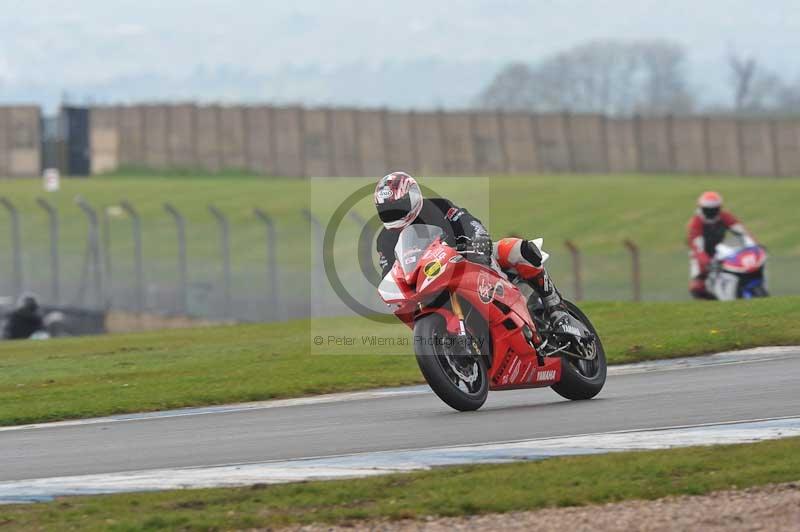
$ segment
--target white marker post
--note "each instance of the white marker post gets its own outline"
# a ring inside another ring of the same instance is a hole
[[[60,171],[56,168],[46,168],[43,173],[43,186],[45,191],[50,192],[54,192],[60,190]]]

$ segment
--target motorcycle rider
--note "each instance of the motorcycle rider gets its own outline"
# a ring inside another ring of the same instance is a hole
[[[423,198],[421,190],[416,180],[406,172],[394,172],[380,178],[375,189],[374,202],[379,216],[384,226],[377,238],[377,250],[383,277],[391,270],[395,260],[394,249],[402,229],[413,224],[424,224],[440,227],[445,232],[445,241],[453,247],[462,246],[469,247],[490,260],[495,259],[503,271],[514,274],[527,281],[541,299],[553,328],[565,331],[575,331],[570,325],[572,321],[559,293],[543,265],[541,252],[532,242],[518,238],[505,238],[493,244],[485,225],[465,209],[457,206],[445,198]]]
[[[3,337],[7,339],[26,339],[31,337],[35,333],[44,329],[44,323],[39,311],[39,306],[35,297],[31,294],[24,294],[17,300],[17,308],[9,314],[3,332]]]
[[[731,212],[722,209],[723,200],[721,195],[714,191],[705,191],[698,198],[696,212],[689,221],[687,225],[687,241],[690,251],[690,277],[689,290],[692,296],[697,299],[716,299],[713,295],[706,290],[705,283],[716,248],[724,239],[728,230],[741,238],[745,246],[751,246],[756,245],[756,241],[751,234]]]

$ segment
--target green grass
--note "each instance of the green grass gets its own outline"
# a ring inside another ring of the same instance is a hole
[[[790,221],[794,219],[795,200],[800,194],[800,180],[727,177],[663,176],[550,175],[482,178],[454,178],[423,180],[438,192],[455,197],[488,223],[496,235],[511,233],[544,235],[555,240],[574,239],[588,252],[602,251],[626,238],[632,238],[654,251],[682,251],[684,247],[684,225],[693,211],[696,198],[704,189],[717,189],[725,196],[727,206],[737,213],[772,250],[778,253],[800,255],[800,243]],[[230,214],[234,222],[251,221],[250,212],[253,206],[259,206],[274,214],[278,221],[294,222],[298,210],[309,206],[312,187],[320,187],[320,195],[337,194],[369,181],[364,179],[334,178],[313,181],[284,178],[260,177],[234,172],[218,175],[203,174],[188,170],[164,176],[150,172],[130,170],[109,176],[64,180],[61,192],[47,194],[42,192],[39,180],[8,180],[3,183],[2,195],[18,203],[20,208],[29,213],[39,213],[32,200],[38,195],[56,201],[65,216],[80,216],[72,201],[78,193],[97,206],[115,205],[120,199],[128,199],[148,218],[164,217],[161,203],[168,201],[183,209],[189,222],[202,223],[212,221],[205,207],[211,201]],[[370,212],[369,199],[358,205],[365,215]],[[484,196],[484,184],[488,183],[490,198]]]
[[[566,293],[571,294],[570,262],[562,241],[572,239],[584,252],[585,297],[597,300],[624,299],[630,295],[629,259],[620,242],[626,237],[642,245],[643,293],[647,299],[686,299],[687,267],[683,228],[693,210],[695,198],[702,190],[712,188],[721,191],[729,205],[770,249],[773,288],[776,294],[800,294],[793,274],[800,266],[800,242],[796,230],[795,199],[800,196],[800,180],[732,177],[554,175],[546,176],[429,179],[422,181],[483,218],[495,237],[511,234],[545,237],[545,246],[552,254],[550,266]],[[164,201],[174,204],[187,219],[190,282],[201,292],[214,289],[220,275],[218,229],[206,206],[212,202],[230,217],[234,299],[250,296],[255,288],[264,294],[264,227],[252,216],[252,208],[258,206],[273,215],[279,232],[278,259],[286,275],[281,281],[302,291],[308,283],[293,283],[299,275],[307,279],[311,261],[310,228],[301,211],[309,207],[324,220],[341,199],[369,180],[342,178],[311,180],[255,177],[233,171],[219,176],[184,171],[162,176],[142,170],[131,169],[112,176],[65,180],[61,192],[44,194],[39,180],[5,180],[0,193],[16,203],[22,214],[23,240],[25,244],[25,275],[34,289],[47,294],[49,274],[47,227],[44,213],[33,200],[44,195],[58,206],[62,221],[61,255],[66,298],[74,298],[86,248],[86,220],[73,202],[78,194],[102,210],[127,198],[142,214],[147,282],[156,288],[176,281],[175,225],[162,207]],[[119,210],[111,210],[110,221],[113,282],[119,290],[133,278],[131,223]],[[338,260],[345,261],[344,268],[355,271],[355,245],[358,226],[346,219],[341,238],[337,239]],[[374,214],[368,197],[355,206],[362,217]],[[0,231],[0,248],[9,249],[9,231]],[[192,305],[198,314],[207,315],[207,309],[200,303]],[[0,263],[0,267],[10,269],[10,254]],[[8,278],[0,275],[0,293]],[[117,301],[129,296],[116,292]]]
[[[0,507],[0,526],[29,529],[131,530],[152,529],[210,530],[263,528],[319,522],[345,524],[373,518],[403,519],[430,516],[457,516],[605,503],[633,499],[653,499],[673,495],[698,495],[724,489],[749,487],[800,479],[800,439],[793,438],[753,444],[692,448],[551,459],[543,461],[500,465],[451,467],[446,469],[353,480],[314,482],[229,489],[208,489],[66,498],[51,503]]]
[[[402,325],[377,325],[362,319],[345,318],[260,325],[247,325],[162,331],[152,333],[0,343],[0,425],[7,425],[191,406],[298,396],[423,382],[410,348],[372,347],[362,344],[361,335],[410,338],[410,331]],[[790,297],[726,303],[587,303],[582,306],[599,329],[610,363],[672,357],[762,345],[787,345],[800,343],[800,298]],[[312,346],[312,336],[347,336],[355,338],[354,346]]]

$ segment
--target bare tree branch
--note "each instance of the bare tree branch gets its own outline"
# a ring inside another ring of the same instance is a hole
[[[510,65],[501,71],[479,97],[479,103],[485,107],[507,109],[526,109],[540,111],[596,112],[614,114],[684,112],[692,108],[693,102],[688,89],[684,70],[686,58],[684,50],[678,45],[660,40],[627,42],[608,40],[590,42],[553,55],[530,67],[523,64]]]

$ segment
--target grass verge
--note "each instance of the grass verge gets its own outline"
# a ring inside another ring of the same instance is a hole
[[[396,355],[398,348],[374,347],[362,343],[361,336],[411,337],[404,325],[377,325],[362,319],[346,318],[259,325],[226,326],[44,341],[0,342],[0,426],[122,413],[289,397],[423,382],[409,346]],[[800,344],[800,296],[725,303],[588,303],[581,305],[599,329],[611,364],[688,355],[755,346]],[[312,336],[353,337],[353,346],[326,346],[312,351]]]
[[[429,516],[456,516],[604,503],[632,499],[653,499],[673,495],[699,495],[722,489],[740,488],[797,480],[800,476],[800,438],[750,444],[691,448],[550,459],[545,461],[483,466],[462,466],[430,471],[353,480],[316,482],[228,489],[209,489],[70,498],[43,504],[0,507],[0,525],[29,529],[127,530],[154,529],[201,529],[206,530],[263,528],[316,522],[341,523],[374,518],[402,519]]]

